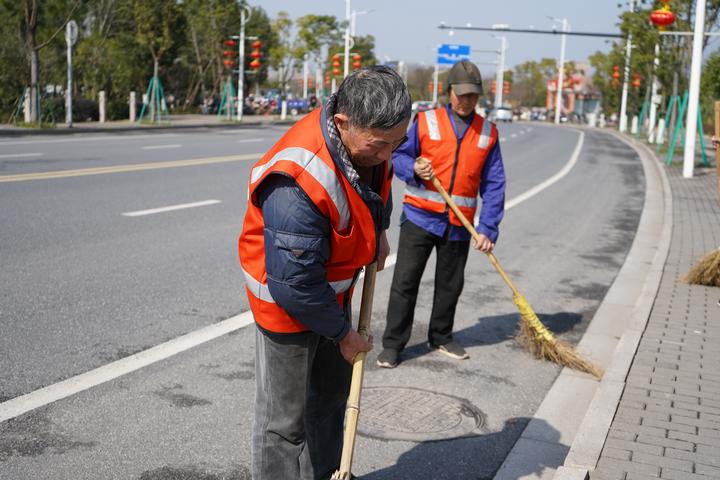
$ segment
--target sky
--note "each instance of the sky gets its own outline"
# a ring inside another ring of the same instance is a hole
[[[567,18],[572,31],[618,33],[619,16],[628,4],[622,0],[434,0],[351,0],[351,10],[369,12],[356,16],[356,35],[373,35],[375,39],[375,55],[381,61],[391,60],[417,64],[434,65],[437,45],[445,43],[470,45],[475,50],[499,50],[500,40],[492,37],[491,32],[469,31],[455,31],[451,37],[448,31],[436,28],[442,22],[450,26],[467,26],[488,27],[494,24],[506,24],[513,28],[552,29],[553,21],[546,17]],[[559,58],[561,39],[559,35],[507,33],[506,70],[529,60],[539,60],[543,58]],[[345,0],[248,0],[251,5],[261,7],[274,19],[279,11],[286,11],[292,20],[307,14],[333,15],[344,20],[346,7]],[[602,38],[567,36],[566,61],[586,62],[587,58],[598,50],[605,52],[610,50],[610,40]],[[485,72],[494,72],[495,66],[480,64],[496,61],[496,54],[476,52],[470,57]]]

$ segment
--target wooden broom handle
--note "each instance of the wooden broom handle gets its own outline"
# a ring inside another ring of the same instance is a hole
[[[360,397],[363,380],[366,352],[360,352],[354,357],[350,391],[347,402],[346,413],[346,421],[340,467],[338,472],[347,476],[339,478],[350,478],[351,469],[360,407]],[[358,325],[358,332],[366,341],[369,337],[376,273],[378,264],[374,262],[366,266],[365,271]]]
[[[480,242],[480,236],[479,234],[454,202],[435,175],[431,176],[431,182],[443,198],[450,208],[460,220],[463,225],[476,241]],[[502,267],[492,252],[485,252],[493,266],[497,271],[514,294],[520,296],[520,293]],[[421,158],[417,161],[426,162],[428,161]]]

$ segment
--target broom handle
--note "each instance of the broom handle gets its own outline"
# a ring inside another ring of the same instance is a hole
[[[431,181],[437,190],[451,209],[460,220],[463,225],[476,241],[480,242],[480,236],[479,234],[454,202],[435,175],[432,175]],[[521,296],[519,290],[517,289],[492,252],[485,252],[488,258],[493,266],[497,271],[508,286],[516,296]]]
[[[340,478],[350,478],[351,469],[359,415],[360,411],[360,397],[363,379],[366,352],[359,352],[353,360],[353,365],[351,386],[346,408],[346,422],[344,434],[341,461],[339,470]],[[377,269],[377,262],[366,265],[358,326],[358,332],[366,341],[369,336],[372,313],[373,296]],[[346,477],[342,476],[347,473]]]
[[[715,137],[720,141],[720,101],[716,101],[714,105],[715,115],[715,126],[714,124]],[[720,146],[719,144],[715,151],[716,159],[716,166],[718,186],[718,191],[720,194]]]

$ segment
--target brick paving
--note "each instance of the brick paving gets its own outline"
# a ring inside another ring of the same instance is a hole
[[[673,206],[673,228],[670,248],[658,293],[646,328],[627,378],[626,386],[596,468],[590,475],[591,480],[631,480],[657,478],[685,480],[699,480],[720,479],[720,288],[689,285],[678,280],[704,254],[720,247],[720,207],[715,169],[696,169],[693,179],[682,178],[681,167],[665,167],[672,190]]]

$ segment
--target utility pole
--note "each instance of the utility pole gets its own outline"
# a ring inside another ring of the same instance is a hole
[[[689,93],[686,132],[684,151],[683,172],[683,177],[692,179],[693,175],[695,158],[695,147],[697,128],[699,95],[701,75],[702,57],[702,47],[703,47],[706,0],[697,0],[695,18]]]
[[[344,56],[344,73],[343,78],[347,77],[349,73],[349,59],[350,43],[350,39],[351,17],[350,0],[345,0],[346,6],[346,26],[345,33]]]
[[[240,20],[239,45],[238,46],[239,51],[238,74],[238,100],[237,121],[242,121],[244,102],[244,75],[245,53],[245,23],[250,19],[252,12],[250,8],[246,5],[242,6],[241,5]]]
[[[566,40],[568,28],[569,26],[567,18],[557,19],[559,18],[549,17],[553,20],[562,23],[561,48],[560,59],[558,67],[558,78],[556,90],[556,100],[554,122],[555,124],[559,124],[560,120],[562,105],[562,101],[564,81],[564,68],[565,60]]]
[[[505,53],[507,45],[506,38],[505,36],[496,36],[501,42],[500,50],[498,52],[498,60],[496,72],[496,89],[495,93],[494,106],[496,109],[502,106],[503,99],[504,77],[504,71]]]
[[[65,36],[67,47],[67,78],[66,103],[65,107],[66,113],[66,125],[71,128],[72,125],[72,91],[73,85],[72,54],[72,50],[77,40],[78,28],[76,23],[74,20],[70,20],[66,25],[66,32]]]
[[[653,72],[652,82],[650,112],[649,118],[648,141],[650,144],[654,143],[656,138],[656,124],[657,108],[660,101],[658,92],[659,88],[659,84],[658,77],[660,45],[658,41],[655,45],[654,53]]]
[[[619,126],[619,131],[624,133],[627,129],[627,102],[629,82],[632,47],[632,32],[629,32],[626,42],[626,50],[624,72],[623,85]],[[634,13],[635,4],[635,0],[630,0],[630,13]]]

